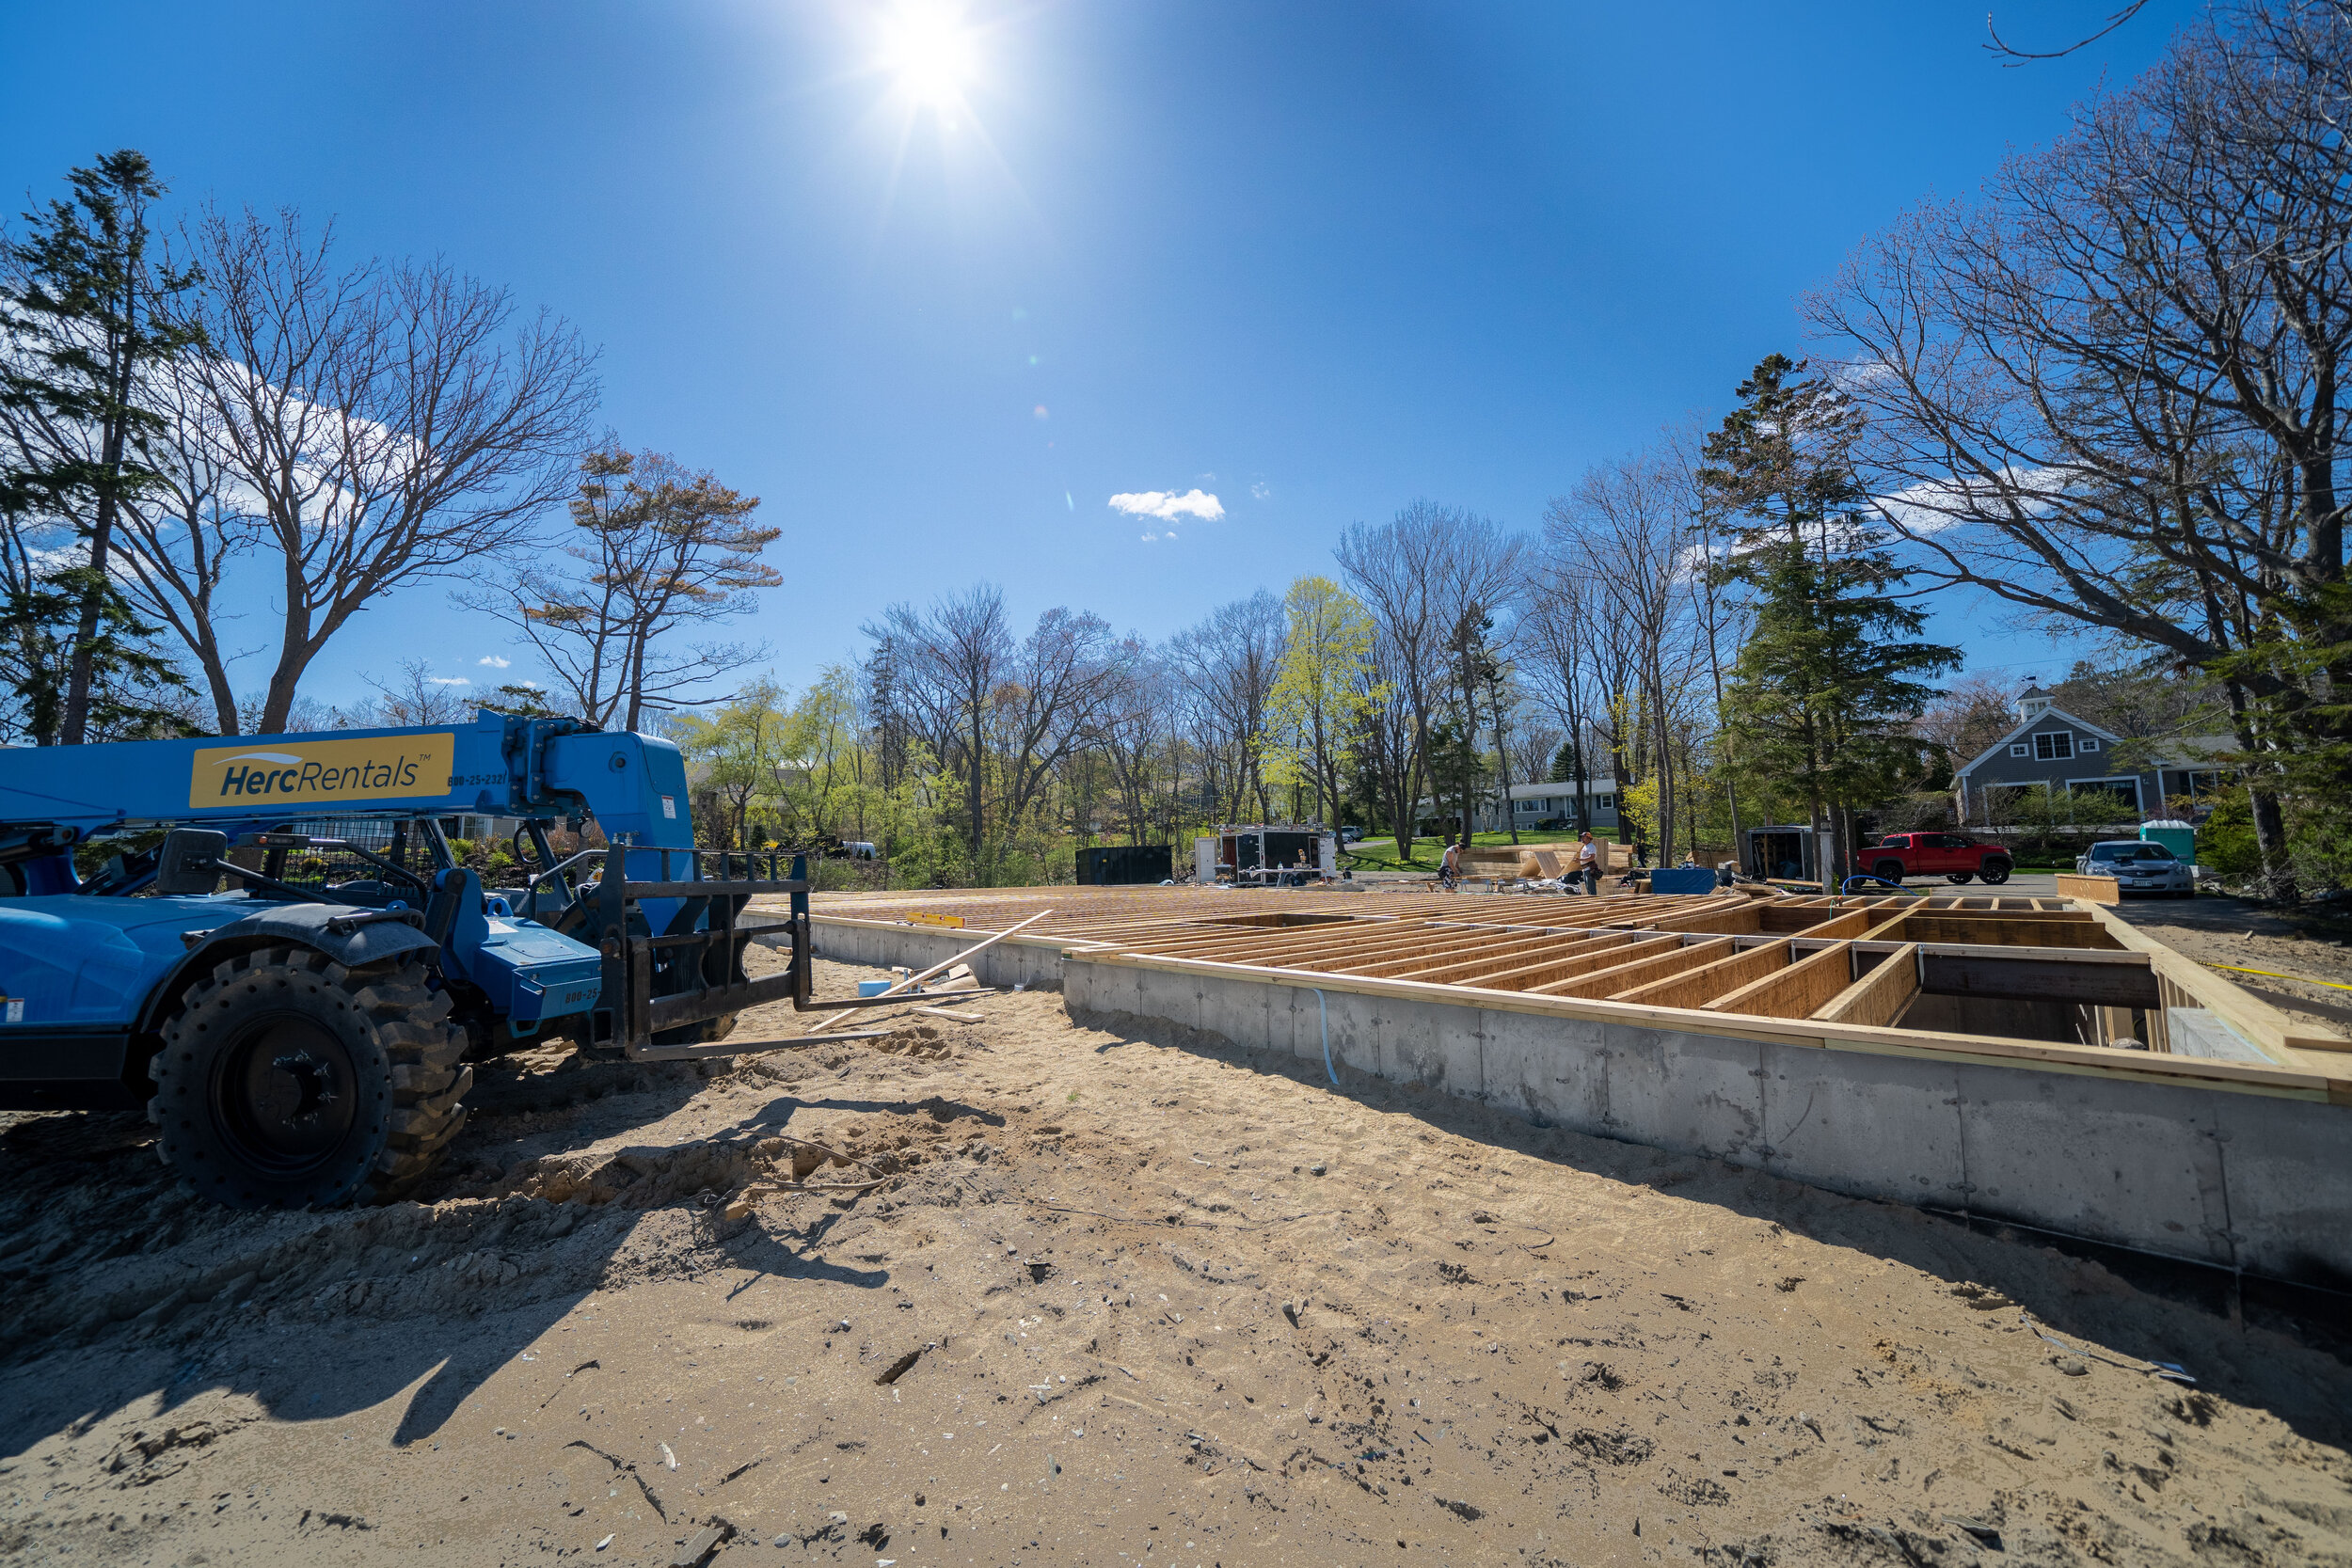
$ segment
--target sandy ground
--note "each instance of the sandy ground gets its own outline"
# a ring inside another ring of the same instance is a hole
[[[2138,1290],[2093,1262],[1721,1165],[1534,1127],[1468,1103],[1359,1079],[1335,1089],[1293,1064],[1170,1032],[1073,1023],[1057,995],[1025,993],[967,1005],[987,1021],[701,1069],[531,1058],[484,1069],[475,1116],[429,1201],[357,1212],[248,1215],[204,1208],[167,1178],[136,1117],[17,1117],[0,1137],[0,1560],[161,1564],[445,1562],[1001,1564],[1709,1563],[2352,1563],[2352,1370],[2258,1313],[2240,1323]],[[747,1036],[803,1027],[788,1015],[746,1020]],[[2193,1388],[2149,1373],[2151,1360],[2184,1365]],[[864,972],[822,966],[827,995]],[[795,1137],[864,1160],[840,1166]]]
[[[2233,898],[2206,895],[2191,899],[2132,897],[2119,905],[2116,911],[2159,941],[2200,963],[2225,966],[2217,973],[2293,1015],[2344,1036],[2352,1036],[2352,990],[2342,989],[2352,985],[2352,918],[2331,911],[2279,911]]]

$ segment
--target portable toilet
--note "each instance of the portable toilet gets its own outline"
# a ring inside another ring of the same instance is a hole
[[[2196,861],[2196,832],[2192,824],[2177,819],[2150,820],[2141,824],[2138,836],[2141,840],[2158,844],[2182,863],[2193,865]]]

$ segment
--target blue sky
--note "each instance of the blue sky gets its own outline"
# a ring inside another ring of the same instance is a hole
[[[763,497],[787,582],[753,626],[791,685],[863,647],[857,626],[885,603],[998,580],[1022,619],[1064,602],[1156,638],[1232,597],[1328,566],[1339,530],[1428,496],[1528,529],[1582,468],[1687,416],[1719,419],[1744,371],[1770,350],[1804,351],[1792,300],[1873,229],[1927,194],[1966,195],[2010,148],[2047,139],[2097,80],[2136,74],[2192,7],[2162,0],[2116,35],[2070,58],[2005,71],[1983,50],[1985,0],[1797,5],[1247,5],[1211,0],[971,4],[961,107],[920,104],[889,69],[880,6],[712,3],[0,6],[0,191],[47,198],[67,167],[119,145],[144,150],[183,197],[331,214],[354,252],[437,254],[571,320],[600,348],[606,425]],[[313,668],[310,694],[343,701],[410,656],[457,677],[522,652],[424,583],[373,609]],[[2064,651],[1974,605],[1950,605],[1931,628],[1985,667],[2060,674]],[[2004,29],[2037,42],[2095,32],[2115,0],[2001,0]],[[1225,515],[1138,522],[1109,497],[1201,489]]]

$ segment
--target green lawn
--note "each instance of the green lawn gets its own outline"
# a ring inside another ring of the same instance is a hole
[[[1447,840],[1434,837],[1415,838],[1409,859],[1399,860],[1392,836],[1363,841],[1342,848],[1342,867],[1361,870],[1422,870],[1433,872],[1438,867]],[[1574,830],[1522,830],[1517,842],[1525,847],[1574,842],[1578,836]],[[1513,841],[1508,832],[1475,834],[1471,842],[1476,846],[1509,847]],[[1614,834],[1599,830],[1596,838],[1612,839]]]

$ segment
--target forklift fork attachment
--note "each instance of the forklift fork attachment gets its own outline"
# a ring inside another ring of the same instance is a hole
[[[810,1007],[813,964],[805,856],[793,856],[788,877],[778,877],[776,854],[636,847],[617,844],[603,854],[603,871],[591,902],[604,977],[593,1027],[596,1040],[622,1046],[628,1059],[640,1061],[743,1054],[859,1035],[768,1041],[685,1040],[657,1043],[654,1036],[788,999],[799,1011]],[[751,897],[788,895],[791,912],[781,929],[771,925],[758,929],[789,941],[790,961],[786,973],[755,980],[735,978],[754,930],[738,923]],[[672,929],[656,931],[644,911],[648,901],[685,900]],[[669,963],[657,996],[656,956],[666,955]],[[657,875],[632,878],[658,863]]]

